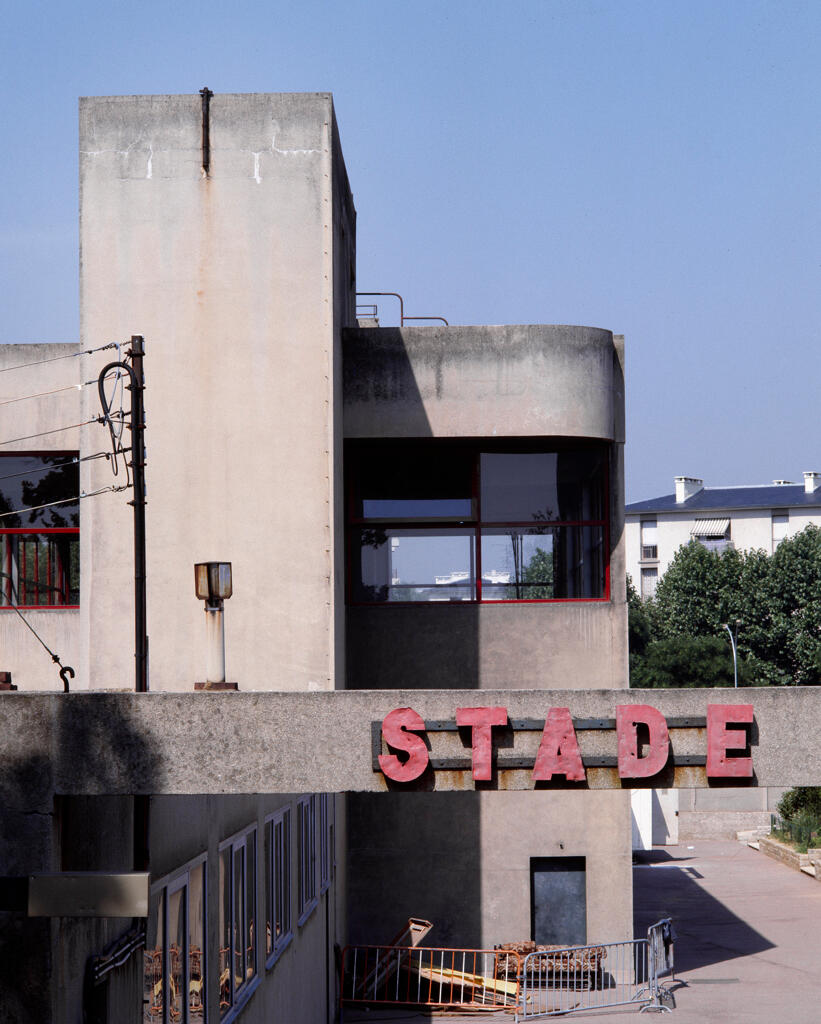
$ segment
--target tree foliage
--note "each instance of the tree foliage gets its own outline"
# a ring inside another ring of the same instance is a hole
[[[710,551],[696,541],[680,548],[658,585],[653,601],[641,601],[631,587],[628,594],[630,624],[631,682],[634,686],[728,685],[732,685],[732,650],[724,623],[737,631],[740,685],[813,685],[821,682],[821,530],[812,526],[780,543],[772,557],[762,551]]]

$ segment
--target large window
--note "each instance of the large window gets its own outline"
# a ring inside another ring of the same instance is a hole
[[[266,935],[266,962],[269,967],[274,963],[291,939],[293,934],[291,922],[291,812],[290,807],[284,807],[266,820],[264,849],[265,863]]]
[[[329,888],[335,866],[335,841],[334,837],[335,825],[335,794],[321,793],[319,797],[319,837],[320,853],[319,857],[320,869],[320,893],[324,893]]]
[[[300,798],[297,803],[298,871],[298,904],[299,918],[297,923],[301,926],[306,921],[317,904],[316,837],[316,795],[308,795]]]
[[[607,448],[602,445],[541,446],[526,442],[433,440],[349,442],[346,454],[349,537],[349,597],[355,603],[418,602],[484,602],[606,598],[608,594],[607,515]]]
[[[170,876],[156,883],[151,890],[144,957],[143,1021],[159,1024],[202,1022],[206,1019],[205,1001],[206,867],[205,857],[201,856]]]
[[[221,1016],[225,1016],[242,1004],[257,978],[256,927],[256,828],[251,827],[221,844],[219,868],[219,961],[218,979]]]
[[[0,607],[15,605],[25,608],[77,606],[79,599],[79,468],[77,453],[33,454],[0,454],[0,595]]]

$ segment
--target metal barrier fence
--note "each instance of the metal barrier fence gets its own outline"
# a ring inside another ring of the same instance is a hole
[[[382,1004],[448,1007],[514,1009],[520,1001],[521,958],[516,952],[416,947],[372,946],[348,946],[343,950],[340,1001],[342,1006],[360,1004]]]
[[[672,920],[666,918],[650,927],[647,938],[590,946],[565,947],[529,953],[524,959],[521,978],[521,1000],[516,1013],[516,1022],[624,1005],[640,1006],[642,1011],[668,1011],[672,1008],[665,1003],[666,991],[660,982],[661,975],[673,973],[673,941]]]

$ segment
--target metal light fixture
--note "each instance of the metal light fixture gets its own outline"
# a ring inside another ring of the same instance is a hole
[[[232,570],[231,563],[214,561],[194,564],[196,597],[205,602],[207,644],[206,645],[206,680],[203,689],[228,688],[225,679],[225,647],[223,614],[224,610],[224,601],[232,596]],[[231,684],[230,689],[236,689],[235,684]]]
[[[196,596],[212,605],[216,605],[232,596],[232,568],[230,562],[207,562],[195,564],[195,586]]]

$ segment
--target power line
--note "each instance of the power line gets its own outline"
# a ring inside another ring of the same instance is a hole
[[[110,349],[117,347],[117,343],[113,342],[99,347],[49,358],[30,362],[9,367],[0,368],[0,373],[42,364],[69,358],[77,357],[84,354],[89,354]]]
[[[61,432],[65,430],[77,429],[86,425],[105,422],[104,417],[93,417],[93,418],[74,424],[64,426],[17,438],[0,441],[0,445],[12,444],[21,441],[33,439],[39,437]]]
[[[100,452],[95,454],[79,457],[71,457],[65,462],[54,464],[46,464],[40,467],[27,469],[17,473],[7,474],[0,477],[0,482],[6,480],[23,476],[32,476],[43,472],[59,470],[84,462],[102,458],[110,459],[112,453],[106,452]],[[49,457],[49,453],[43,453],[44,457]]]
[[[9,404],[13,404],[27,400],[54,395],[59,393],[63,393],[67,391],[78,390],[88,386],[96,385],[97,381],[95,380],[61,387],[47,391],[4,400],[0,401],[0,406],[4,406]]]
[[[43,509],[77,502],[82,499],[108,492],[121,492],[127,490],[130,485],[111,485],[89,492],[82,492],[77,496],[52,502],[42,504],[37,506],[27,507],[2,513],[0,513],[0,519],[14,515],[19,515],[25,513]]]

